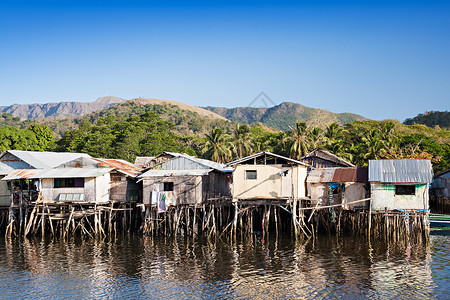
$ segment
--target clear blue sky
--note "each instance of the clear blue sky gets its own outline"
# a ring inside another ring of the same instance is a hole
[[[91,0],[41,1],[0,0],[0,105],[70,101],[92,101],[106,94],[128,99],[143,97],[175,100],[198,106],[220,106],[231,107],[248,105],[262,90],[276,103],[289,101],[334,112],[352,112],[377,120],[389,118],[402,120],[428,110],[450,110],[450,1],[261,1],[196,1],[192,2],[116,0],[102,1]]]

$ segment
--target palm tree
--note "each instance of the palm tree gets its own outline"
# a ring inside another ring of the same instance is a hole
[[[311,148],[315,149],[319,147],[319,145],[324,137],[324,136],[321,129],[318,127],[313,127],[309,132],[308,134]]]
[[[344,131],[342,127],[341,127],[336,123],[332,123],[326,127],[325,134],[325,138],[327,142],[327,144],[330,144],[339,139],[342,138]]]
[[[380,137],[379,131],[376,129],[372,129],[371,131],[365,132],[361,138],[361,140],[363,143],[365,150],[364,158],[367,159],[379,159],[381,156],[381,150],[384,149],[383,141]]]
[[[240,125],[239,123],[235,123],[235,127],[233,130],[234,140],[234,144],[236,152],[236,156],[239,158],[243,157],[244,153],[248,153],[251,152],[252,145],[251,142],[249,132],[250,134],[250,128],[246,125]]]
[[[293,135],[293,139],[290,146],[290,157],[293,158],[298,159],[308,153],[309,143],[307,133],[307,128],[306,123],[302,122],[301,123],[297,121],[296,123],[296,127],[294,129],[291,133]]]
[[[212,160],[217,162],[222,163],[231,158],[232,152],[230,148],[231,144],[228,140],[228,136],[226,135],[222,129],[215,127],[209,135],[206,135],[206,141],[202,152],[208,156]]]

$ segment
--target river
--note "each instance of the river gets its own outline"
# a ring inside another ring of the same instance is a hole
[[[369,244],[367,240],[353,237],[319,236],[315,241],[295,242],[288,236],[281,237],[277,240],[272,237],[264,241],[261,236],[255,236],[254,240],[240,241],[233,245],[224,241],[213,244],[201,239],[146,238],[135,236],[122,236],[113,241],[71,239],[67,241],[16,239],[0,241],[0,298],[43,298],[62,299],[73,298],[80,299],[93,298],[200,299],[255,298],[260,299],[339,298],[352,299],[371,298],[422,299],[426,298],[443,299],[450,297],[450,236],[434,231],[429,245],[416,245],[398,246],[374,240]]]

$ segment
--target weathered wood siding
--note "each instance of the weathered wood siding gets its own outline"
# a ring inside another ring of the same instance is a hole
[[[214,198],[227,197],[232,197],[232,173],[211,172],[207,175],[203,175],[203,197],[204,201],[208,199]]]
[[[202,193],[203,189],[202,184],[202,176],[172,176],[168,177],[148,177],[143,180],[143,203],[147,204],[151,203],[150,199],[152,191],[163,191],[164,182],[172,182],[174,186],[174,190],[176,198],[177,205],[184,204],[201,204],[203,200]]]
[[[233,199],[249,199],[256,198],[275,199],[280,198],[305,197],[306,193],[305,187],[306,175],[306,167],[300,166],[284,166],[279,164],[261,165],[249,165],[244,164],[240,165],[236,165],[233,174]],[[254,170],[257,172],[257,179],[246,179],[246,171],[251,171]],[[286,176],[278,174],[281,172],[287,172]]]
[[[120,176],[114,175],[111,182],[110,189],[110,200],[115,201],[125,202],[130,201],[138,201],[138,192],[139,188],[137,184],[134,179],[127,178],[125,175]],[[119,180],[113,180],[115,179],[121,179]]]
[[[2,181],[0,180],[0,206],[9,206],[11,203],[11,193],[9,189],[8,190],[8,185],[6,181]],[[1,174],[0,179],[4,177],[6,176],[2,175]]]
[[[417,209],[424,210],[428,209],[429,197],[428,193],[429,191],[428,184],[416,184],[416,191],[415,195],[395,195],[395,184],[371,183],[371,198],[372,196],[371,206],[372,210],[385,210],[385,208],[389,210],[402,209]]]
[[[449,197],[450,195],[450,178],[442,176],[434,179],[432,185],[432,194],[440,196]]]

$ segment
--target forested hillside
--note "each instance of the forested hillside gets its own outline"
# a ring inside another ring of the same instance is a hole
[[[358,120],[358,121],[367,120],[367,119],[359,115],[348,113],[333,113],[326,110],[307,107],[296,103],[289,102],[285,102],[273,107],[267,108],[243,107],[232,108],[216,107],[204,107],[207,109],[223,116],[229,120],[242,123],[249,124],[256,122],[260,122],[270,127],[280,130],[290,130],[295,126],[296,121],[308,123],[311,126],[315,126],[322,128],[332,123],[336,123],[342,125]]]
[[[429,127],[438,126],[443,129],[449,130],[450,128],[450,112],[446,111],[432,111],[430,112],[426,112],[423,114],[419,114],[415,117],[406,119],[404,123],[406,125],[421,124],[425,125]]]
[[[3,114],[0,119],[1,152],[8,149],[67,151],[84,152],[96,157],[121,158],[133,162],[136,156],[153,156],[163,151],[183,152],[224,163],[256,152],[267,151],[297,159],[316,148],[321,147],[359,166],[367,165],[369,159],[394,158],[423,158],[432,159],[435,172],[450,168],[450,131],[435,127],[431,128],[424,125],[405,125],[397,121],[354,121],[341,126],[335,122],[319,127],[315,121],[309,123],[297,121],[287,130],[275,130],[261,123],[254,123],[250,125],[229,121],[223,118],[216,118],[208,112],[192,109],[187,106],[183,109],[173,103],[148,101],[135,99],[139,101],[128,101],[94,113],[79,117],[42,119],[20,121],[10,114]],[[252,121],[261,120],[256,110]]]

